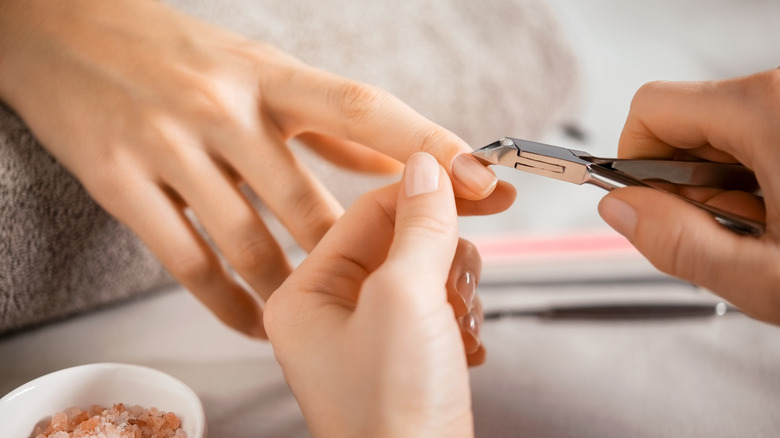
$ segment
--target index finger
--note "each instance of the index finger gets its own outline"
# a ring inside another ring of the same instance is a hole
[[[780,112],[780,103],[776,91],[780,82],[780,70],[776,69],[749,76],[721,81],[699,82],[655,82],[647,84],[638,91],[632,103],[630,112],[619,142],[619,156],[630,158],[676,158],[681,151],[705,160],[727,162],[738,161],[754,171],[760,179],[780,178],[774,170],[780,154],[772,142],[780,136],[780,125],[776,124]],[[775,180],[759,181],[763,189],[770,189],[778,184]]]
[[[780,81],[780,70],[772,70],[754,75],[720,81],[694,82],[673,82],[659,81],[646,84],[638,90],[631,104],[631,108],[619,142],[620,155],[633,158],[643,157],[672,158],[682,149],[712,161],[729,161],[735,158],[749,167],[755,164],[755,154],[748,145],[755,149],[765,142],[768,136],[762,126],[776,126],[776,123],[765,123],[766,119],[776,120],[778,110],[771,111],[772,95],[766,92],[773,89],[772,83]]]
[[[643,85],[637,92],[632,101],[628,117],[619,140],[619,154],[621,158],[658,158],[673,159],[679,156],[682,150],[691,155],[710,155],[709,160],[721,161],[728,156],[722,152],[718,152],[710,145],[711,125],[717,112],[712,102],[713,96],[706,92],[707,84],[698,82],[666,82],[658,81]],[[721,155],[721,160],[717,160],[715,155]]]
[[[455,134],[432,122],[391,94],[381,89],[309,67],[301,67],[296,73],[290,76],[283,87],[270,87],[263,92],[275,110],[285,114],[284,120],[277,120],[288,135],[295,135],[305,131],[312,131],[335,137],[343,138],[364,145],[404,162],[414,153],[422,151],[433,155],[453,179],[453,187],[457,196],[472,200],[483,199],[493,191],[498,180],[493,172],[470,155],[473,149]]]

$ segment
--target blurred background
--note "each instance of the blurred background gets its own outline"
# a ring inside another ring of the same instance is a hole
[[[530,139],[587,151],[595,156],[616,157],[618,139],[633,95],[642,84],[655,80],[709,80],[744,75],[780,66],[780,3],[776,0],[660,0],[649,2],[629,2],[617,0],[550,0],[561,21],[580,66],[580,96],[570,125],[583,133],[581,141],[565,134],[563,129],[553,129],[539,139]],[[589,186],[580,187],[506,169],[496,169],[502,178],[514,183],[518,189],[518,200],[510,211],[492,218],[463,221],[462,231],[469,236],[481,236],[492,228],[539,235],[575,232],[601,232],[607,229],[596,212],[597,201],[605,194],[601,189]],[[520,137],[516,132],[504,135]]]

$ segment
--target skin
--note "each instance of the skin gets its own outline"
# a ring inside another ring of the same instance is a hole
[[[16,111],[46,149],[74,174],[95,200],[143,240],[175,278],[232,328],[253,336],[263,337],[262,304],[290,273],[292,267],[260,216],[239,190],[243,183],[258,195],[304,250],[311,251],[344,210],[286,146],[291,139],[298,139],[334,163],[360,171],[390,173],[399,171],[407,158],[417,151],[428,151],[449,171],[456,194],[469,212],[492,211],[489,196],[512,197],[512,190],[468,154],[472,149],[452,133],[432,123],[385,91],[316,69],[268,45],[247,39],[182,14],[160,2],[144,0],[74,0],[62,3],[44,0],[0,0],[0,99]],[[219,255],[249,286],[251,293],[239,284],[224,267]],[[189,218],[194,215],[213,243],[211,247]]]
[[[681,192],[698,200],[766,223],[766,232],[759,238],[737,235],[720,226],[708,214],[680,200],[646,188],[625,188],[612,191],[599,205],[599,212],[608,224],[624,235],[660,270],[702,286],[721,296],[755,318],[780,325],[780,172],[780,71],[776,69],[729,80],[702,82],[654,82],[643,86],[635,96],[619,143],[619,156],[626,158],[679,158],[741,163],[754,171],[762,190],[763,200],[745,193],[681,188]]]
[[[409,160],[401,184],[387,187],[363,196],[331,230],[267,303],[265,324],[276,355],[312,433],[315,437],[467,437],[474,436],[467,365],[482,363],[486,352],[477,339],[483,315],[478,300],[464,299],[473,292],[452,286],[467,272],[477,279],[482,263],[470,243],[458,239],[456,209],[448,176],[431,155],[418,153]],[[476,320],[475,331],[457,317],[468,309]],[[367,220],[376,226],[366,226]]]

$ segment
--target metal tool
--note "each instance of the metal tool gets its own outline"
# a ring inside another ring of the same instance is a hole
[[[666,191],[650,183],[656,181],[695,186],[715,187],[727,190],[741,190],[761,196],[760,188],[752,171],[738,164],[692,161],[612,159],[595,157],[585,152],[513,138],[506,137],[471,153],[485,164],[506,166],[527,172],[577,184],[589,183],[607,190],[629,186],[641,186]],[[710,213],[719,223],[740,234],[759,236],[765,232],[765,224],[675,194],[670,193]]]
[[[484,320],[523,317],[534,317],[546,319],[565,320],[647,320],[710,317],[739,313],[737,309],[725,303],[677,303],[669,302],[665,303],[651,302],[629,302],[623,303],[553,305],[539,308],[526,308],[495,310],[484,311]]]

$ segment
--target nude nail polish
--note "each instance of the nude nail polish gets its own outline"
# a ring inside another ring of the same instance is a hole
[[[405,193],[407,197],[412,197],[436,191],[438,189],[439,173],[439,165],[435,158],[430,154],[419,152],[410,157],[405,168],[403,179]]]
[[[452,176],[478,195],[485,195],[491,192],[497,184],[498,180],[494,172],[485,166],[481,164],[473,157],[467,154],[461,154],[455,158],[452,164]]]
[[[474,275],[470,272],[465,272],[458,279],[456,287],[468,311],[473,310],[474,300],[476,293],[476,283]]]

